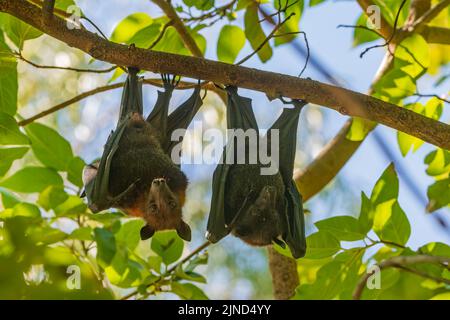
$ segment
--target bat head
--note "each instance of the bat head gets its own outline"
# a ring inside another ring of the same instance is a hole
[[[181,238],[187,241],[191,241],[191,229],[182,219],[182,201],[169,187],[164,178],[158,178],[153,180],[148,194],[147,201],[144,212],[144,218],[147,222],[146,230],[147,238],[151,237],[156,230],[175,229]],[[154,232],[150,232],[152,228]]]
[[[232,234],[238,237],[249,244],[257,246],[263,246],[268,245],[281,234],[281,230],[278,211],[277,194],[277,189],[273,186],[264,186],[255,201],[246,208],[242,210],[231,224]]]

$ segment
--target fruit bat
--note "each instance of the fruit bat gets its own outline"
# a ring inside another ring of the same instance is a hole
[[[279,129],[279,160],[278,173],[271,175],[262,175],[260,169],[264,166],[258,158],[255,164],[248,162],[237,162],[237,149],[228,141],[223,152],[221,162],[214,171],[212,185],[212,198],[206,236],[208,240],[214,243],[230,233],[251,245],[260,246],[270,245],[274,242],[283,247],[287,244],[294,258],[304,257],[306,247],[304,218],[302,204],[302,199],[292,179],[295,156],[296,136],[300,111],[306,102],[299,100],[294,100],[290,102],[294,107],[285,109],[270,129],[275,129]],[[228,97],[227,114],[227,129],[255,130],[259,141],[265,138],[259,136],[257,123],[252,108],[251,99],[239,96],[236,87],[230,86],[226,88]],[[269,146],[272,138],[271,130],[265,136]],[[227,161],[230,157],[234,157],[233,162]],[[248,150],[245,158],[249,157]]]
[[[155,106],[149,116],[145,120],[143,116],[142,82],[137,75],[139,69],[129,68],[128,76],[123,90],[118,123],[107,139],[101,159],[96,163],[87,166],[83,174],[85,189],[89,208],[95,213],[112,207],[120,209],[129,215],[141,217],[145,219],[147,223],[141,230],[141,239],[148,239],[158,230],[175,229],[182,239],[190,241],[191,237],[191,231],[189,227],[182,219],[182,209],[185,199],[185,194],[188,182],[186,177],[179,167],[171,159],[170,155],[173,148],[180,141],[171,141],[172,132],[177,129],[186,129],[202,104],[200,96],[200,86],[196,87],[189,99],[169,115],[169,103],[174,89],[177,84],[176,78],[163,75],[164,92],[158,91],[158,97]]]

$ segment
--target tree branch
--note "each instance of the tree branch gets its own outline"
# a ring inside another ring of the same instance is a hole
[[[414,256],[399,256],[384,260],[384,261],[378,264],[379,269],[382,270],[388,268],[397,268],[417,275],[426,278],[431,279],[437,282],[448,284],[450,284],[450,280],[443,278],[437,278],[419,270],[414,269],[406,267],[407,265],[428,263],[449,265],[450,261],[450,257],[435,256],[425,255],[418,255]],[[375,273],[375,269],[372,273],[368,273],[363,276],[358,283],[353,293],[353,300],[359,300],[367,283],[367,280]]]
[[[287,300],[291,298],[295,295],[295,291],[299,283],[299,279],[296,260],[285,256],[277,252],[272,246],[268,247],[269,265],[270,270],[272,277],[273,288],[274,298],[278,300]]]
[[[202,252],[205,249],[212,244],[208,241],[206,241],[194,250],[184,258],[175,264],[170,268],[162,275],[161,275],[158,280],[150,285],[156,285],[154,284],[164,279],[173,273],[177,268],[190,260],[195,256]],[[134,296],[138,294],[138,293],[137,289],[121,298],[121,300],[127,300]]]
[[[380,21],[380,27],[379,31],[383,37],[384,39],[388,39],[394,32],[393,28],[390,25],[385,18],[381,14]],[[369,7],[374,5],[374,2],[371,0],[357,0],[358,3],[365,14],[368,15],[368,11]]]
[[[422,31],[421,33],[424,37],[428,43],[442,44],[449,45],[450,45],[450,29],[448,28],[433,26],[424,26]]]
[[[363,94],[307,79],[301,79],[291,76],[228,64],[200,58],[141,49],[118,44],[110,42],[86,30],[66,29],[65,21],[55,16],[50,22],[44,23],[39,9],[25,0],[0,0],[0,11],[6,12],[24,21],[47,34],[87,53],[99,60],[107,61],[116,65],[129,65],[138,67],[142,70],[152,71],[158,73],[167,73],[232,85],[253,90],[264,92],[270,96],[283,96],[295,99],[301,99],[333,109],[347,115],[355,116],[381,123],[414,136],[445,149],[450,149],[450,126],[397,106]],[[352,103],[349,103],[348,95],[352,97]]]
[[[25,126],[37,120],[54,113],[86,98],[93,95],[107,91],[119,88],[124,86],[125,82],[122,82],[113,84],[99,87],[94,89],[80,94],[68,100],[47,109],[31,117],[18,122],[18,126]],[[209,83],[202,83],[203,88],[214,92],[222,99],[224,98],[223,91],[216,88],[213,84]],[[181,90],[190,89],[194,88],[198,84],[187,82],[181,81],[175,89]],[[142,83],[155,86],[163,88],[163,84],[161,80],[155,79],[144,79]]]
[[[420,33],[425,25],[430,22],[439,15],[441,11],[442,11],[449,6],[450,6],[450,0],[443,0],[427,11],[422,15],[416,19],[414,23],[413,28]]]
[[[169,19],[173,21],[173,26],[177,31],[185,45],[191,52],[195,57],[204,57],[200,49],[184,24],[180,19],[172,6],[168,1],[164,0],[150,0],[153,2],[158,6],[159,6]]]

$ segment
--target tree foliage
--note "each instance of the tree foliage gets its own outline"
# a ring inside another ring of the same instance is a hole
[[[139,232],[144,222],[113,210],[94,216],[79,196],[82,186],[81,175],[85,162],[77,153],[69,141],[53,126],[35,122],[21,128],[20,121],[24,119],[18,101],[19,88],[22,84],[18,71],[18,64],[29,40],[41,41],[43,33],[13,17],[0,12],[0,298],[40,299],[73,298],[105,299],[137,297],[144,298],[169,292],[183,299],[208,299],[201,287],[207,280],[199,267],[208,263],[208,254],[200,250],[183,260],[188,253],[182,240],[173,232],[159,232],[151,240],[140,241]],[[395,257],[428,256],[450,258],[450,246],[435,241],[414,249],[408,246],[409,239],[421,230],[411,230],[410,223],[399,201],[399,182],[395,166],[389,165],[375,184],[370,197],[361,192],[360,215],[337,215],[315,222],[315,230],[307,239],[308,249],[306,257],[297,261],[301,282],[294,299],[353,299],[361,278],[373,267]],[[254,51],[262,63],[276,58],[277,47],[291,43],[299,36],[301,18],[311,7],[331,5],[331,1],[322,0],[274,1],[233,0],[223,3],[212,0],[184,0],[172,3],[190,35],[203,54],[214,47],[218,61],[235,63]],[[442,74],[435,87],[446,81],[445,68],[449,61],[448,47],[427,42],[425,35],[413,32],[394,47],[392,67],[373,85],[373,96],[437,120],[442,117],[445,102],[437,96],[420,96],[420,80],[431,74]],[[381,268],[381,287],[370,290],[366,287],[359,296],[364,299],[417,299],[448,298],[450,278],[449,265],[436,261],[411,265]],[[188,55],[192,54],[167,15],[153,16],[143,12],[136,12],[119,21],[108,40],[142,48]],[[450,152],[436,147],[424,158],[424,170],[434,181],[428,188],[428,211],[432,212],[450,206]],[[398,28],[407,22],[411,0],[398,12],[401,1],[375,0],[374,4],[380,6],[383,17],[393,29],[396,18],[399,13]],[[353,45],[358,48],[383,41],[380,34],[364,28],[354,28]],[[404,133],[397,132],[398,147],[404,158],[424,145],[422,140]],[[354,141],[364,140],[369,131],[361,119],[355,119],[347,139]],[[443,27],[449,27],[450,11],[447,7],[431,22]],[[73,265],[79,271],[82,290],[74,290],[70,285]],[[215,24],[221,25],[217,43],[208,40],[204,34]],[[77,4],[72,0],[56,0],[56,15]],[[278,30],[271,36],[265,24],[278,19]],[[366,26],[367,14],[363,11],[356,22],[356,26]],[[118,67],[108,81],[115,82],[124,72]],[[276,247],[280,253],[288,255],[287,251]]]

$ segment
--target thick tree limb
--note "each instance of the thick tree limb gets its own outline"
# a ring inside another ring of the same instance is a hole
[[[268,247],[269,265],[270,270],[272,277],[273,288],[274,298],[278,300],[286,300],[291,298],[295,295],[295,291],[299,283],[299,278],[297,270],[297,264],[295,260],[291,258],[284,256],[276,251],[273,247]]]
[[[232,85],[253,90],[264,92],[270,96],[275,97],[280,95],[295,99],[301,99],[333,109],[347,115],[356,116],[387,125],[445,149],[450,149],[450,126],[397,106],[363,94],[311,80],[298,78],[277,73],[258,70],[199,58],[135,48],[110,42],[86,30],[68,30],[65,21],[55,16],[51,21],[45,23],[39,8],[24,0],[0,0],[0,11],[6,12],[24,21],[47,34],[87,53],[96,59],[106,61],[118,65],[132,65],[144,70],[160,73],[168,73]],[[349,103],[348,95],[353,96],[353,103]]]

